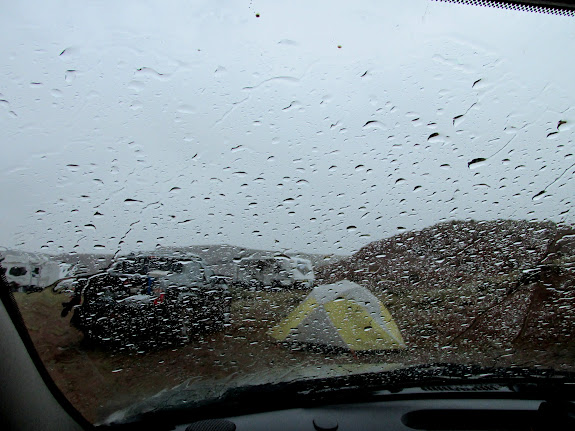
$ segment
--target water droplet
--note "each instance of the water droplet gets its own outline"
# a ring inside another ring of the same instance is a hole
[[[292,46],[298,46],[298,44],[296,41],[288,39],[283,39],[279,41],[278,44]]]
[[[59,58],[65,61],[68,61],[72,59],[74,55],[76,55],[78,51],[78,49],[74,47],[68,47],[64,49],[63,49],[59,55]]]
[[[127,85],[128,89],[138,92],[140,92],[145,88],[145,84],[143,82],[135,80],[133,80]]]
[[[220,77],[226,75],[227,71],[227,69],[223,66],[218,66],[214,72],[214,74],[216,77]]]
[[[542,199],[543,196],[546,192],[546,190],[542,190],[534,196],[533,196],[532,200],[536,201]]]
[[[137,68],[135,75],[138,77],[150,77],[158,79],[163,79],[169,77],[169,75],[162,73],[159,72],[152,68],[148,67],[143,67],[138,69]]]
[[[484,162],[487,160],[484,158],[474,158],[476,159],[472,159],[469,163],[468,161],[468,168],[473,169],[474,169],[484,165],[483,164],[482,162]]]
[[[67,70],[65,73],[65,81],[70,84],[76,79],[76,70]]]
[[[426,139],[430,142],[432,142],[433,138],[435,138],[439,136],[439,133],[435,132],[435,133],[430,134],[428,138]]]
[[[381,129],[384,128],[382,124],[379,121],[375,120],[369,120],[371,121],[367,121],[363,126],[363,128]]]
[[[291,101],[291,103],[287,106],[281,109],[284,111],[287,111],[293,109],[298,108],[302,105],[297,101]]]
[[[187,114],[195,114],[196,111],[194,107],[190,105],[184,104],[182,104],[177,108],[177,112]]]
[[[137,101],[135,101],[131,103],[129,107],[130,109],[135,111],[138,110],[142,109],[143,107],[142,103]]]
[[[483,188],[490,188],[490,186],[489,185],[484,183],[479,183],[481,184],[474,184],[473,187],[482,189]]]

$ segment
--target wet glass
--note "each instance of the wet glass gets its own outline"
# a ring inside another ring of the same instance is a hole
[[[573,16],[427,1],[351,2],[150,2],[129,1],[118,4],[87,2],[82,4],[13,2],[2,7],[0,126],[3,131],[1,232],[1,268],[45,365],[58,386],[83,415],[96,423],[123,416],[119,412],[166,389],[185,385],[198,400],[213,396],[213,388],[375,371],[436,362],[572,370],[575,366],[574,264],[575,260],[573,126],[575,119],[575,62],[566,47],[575,37]]]

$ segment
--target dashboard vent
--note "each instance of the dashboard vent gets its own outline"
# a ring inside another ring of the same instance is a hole
[[[443,385],[426,386],[420,387],[424,391],[459,392],[496,391],[501,389],[501,386],[497,385],[489,384],[481,384],[479,385],[449,385],[441,386]]]

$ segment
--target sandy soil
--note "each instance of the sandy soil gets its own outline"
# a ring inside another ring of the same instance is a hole
[[[120,353],[107,351],[83,344],[83,335],[69,324],[69,318],[61,318],[59,314],[64,296],[46,290],[40,293],[15,295],[26,324],[38,351],[55,382],[76,408],[90,421],[98,421],[115,411],[194,377],[222,378],[235,374],[265,373],[274,368],[298,367],[334,363],[357,363],[363,359],[348,353],[333,353],[291,350],[273,342],[266,332],[293,304],[297,304],[306,294],[299,291],[274,294],[253,294],[248,298],[234,301],[231,325],[221,332],[197,337],[188,344],[174,349],[144,353]],[[371,362],[374,358],[368,357],[362,361]]]

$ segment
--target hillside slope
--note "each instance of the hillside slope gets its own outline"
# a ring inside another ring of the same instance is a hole
[[[317,269],[317,277],[322,284],[349,278],[369,288],[389,307],[411,348],[420,352],[425,351],[439,360],[458,352],[472,359],[474,350],[485,352],[486,347],[491,349],[491,359],[508,357],[510,362],[556,363],[558,358],[570,358],[566,363],[575,361],[575,343],[572,336],[575,331],[575,229],[568,227],[560,227],[552,223],[503,220],[491,221],[461,221],[442,223],[417,232],[409,232],[371,243],[350,257]]]

